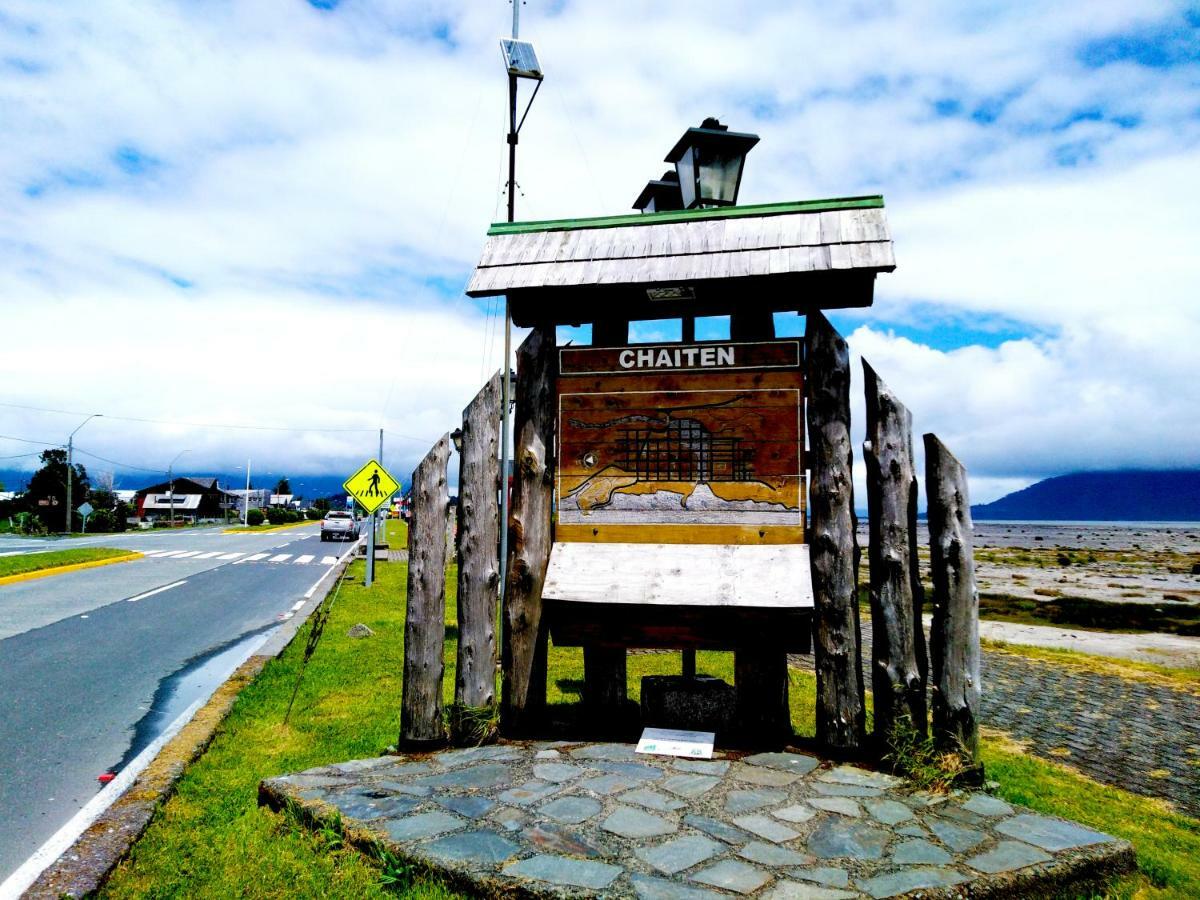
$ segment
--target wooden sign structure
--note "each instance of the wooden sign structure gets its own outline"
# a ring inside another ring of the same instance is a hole
[[[558,388],[558,441],[556,493],[557,541],[702,544],[764,544],[803,543],[804,535],[802,358],[799,339],[786,341],[561,349]]]
[[[799,339],[559,348],[557,388],[556,529],[543,593],[550,636],[557,645],[585,648],[585,698],[599,715],[619,718],[625,698],[626,648],[714,649],[782,660],[787,652],[809,652],[813,598],[805,534],[803,356]],[[685,652],[685,668],[694,668],[694,660]],[[782,704],[771,718],[787,715]]]
[[[514,324],[530,327],[536,346],[554,345],[554,326],[590,322],[595,346],[518,353],[518,371],[528,370],[516,393],[517,416],[541,424],[516,440],[509,581],[505,586],[506,649],[502,663],[509,722],[526,721],[544,700],[546,633],[558,646],[584,646],[584,700],[597,714],[590,721],[619,718],[625,706],[625,648],[734,649],[737,704],[743,724],[763,737],[789,733],[786,654],[810,649],[814,597],[806,533],[804,359],[801,339],[775,339],[773,313],[871,306],[876,275],[896,266],[881,196],[870,196],[582,219],[494,224],[466,293],[474,298],[505,294]],[[629,322],[680,319],[683,339],[677,343],[631,344]],[[729,316],[727,340],[695,341],[697,318]]]

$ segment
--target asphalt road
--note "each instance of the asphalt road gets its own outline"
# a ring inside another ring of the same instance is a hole
[[[0,883],[102,789],[96,776],[118,769],[150,743],[190,702],[207,693],[252,652],[264,636],[288,616],[348,545],[321,542],[313,527],[264,534],[226,535],[217,529],[109,536],[49,542],[52,549],[92,545],[127,547],[152,555],[140,560],[0,586],[0,759]],[[0,540],[0,553],[35,552],[46,546],[34,540]]]

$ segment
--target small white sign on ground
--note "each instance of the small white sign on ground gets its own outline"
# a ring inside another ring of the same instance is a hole
[[[712,758],[715,733],[684,730],[645,728],[636,749],[637,753],[708,759]]]

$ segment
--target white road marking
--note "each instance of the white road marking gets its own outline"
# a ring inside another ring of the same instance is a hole
[[[123,768],[114,779],[98,793],[0,885],[0,900],[19,897],[33,884],[43,871],[55,861],[118,799],[127,791],[137,778],[156,757],[161,749],[182,729],[205,704],[211,695],[211,691],[199,698],[186,709],[149,745]],[[264,634],[260,640],[249,648],[247,659],[264,644],[269,635]]]
[[[179,559],[191,557],[199,555],[200,551],[186,551],[178,554],[175,558]]]
[[[291,608],[293,612],[299,611],[304,606],[306,601],[302,600],[294,604],[292,608]]]
[[[321,576],[309,589],[304,596],[305,600],[311,599],[317,588],[326,577],[334,570],[333,566],[329,566]],[[351,546],[336,562],[342,561],[355,551],[362,539],[360,536]]]
[[[294,561],[295,564],[306,564],[310,563],[314,559],[314,555],[309,555],[305,554],[297,557]]]
[[[219,556],[218,559],[223,560],[233,560],[245,555],[244,552],[234,552],[225,554]]]
[[[167,555],[177,551],[161,550],[155,550],[153,551],[147,551],[143,553],[144,556],[149,557],[159,557]]]
[[[127,602],[135,602],[163,592],[186,584],[186,580],[183,580],[161,587],[127,599]]]
[[[322,564],[328,566],[335,565],[337,562],[337,557],[328,555],[325,555],[322,560]]]
[[[161,558],[176,557],[185,551],[175,550],[169,550],[158,553],[158,556]]]
[[[195,559],[207,559],[212,558],[218,556],[219,551],[212,551],[199,554]]]
[[[240,564],[253,561],[258,561],[267,558],[268,554],[266,553],[258,553],[249,556],[234,563],[235,564]]]
[[[292,554],[277,554],[270,558],[267,562],[276,563],[283,562],[290,558],[291,558]]]

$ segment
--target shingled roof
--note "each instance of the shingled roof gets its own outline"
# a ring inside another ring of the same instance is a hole
[[[838,270],[891,271],[895,266],[892,243],[881,195],[827,200],[690,210],[584,219],[499,224],[491,226],[481,260],[467,287],[467,294],[476,297],[503,294],[516,290],[632,284],[647,285]]]

